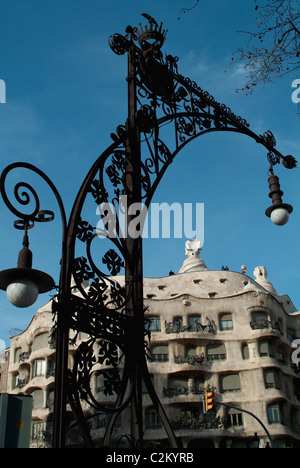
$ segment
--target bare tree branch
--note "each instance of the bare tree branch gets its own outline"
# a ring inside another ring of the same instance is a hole
[[[200,0],[196,0],[193,6],[188,8],[187,7],[180,10],[180,13],[185,13],[192,10],[197,7],[198,4]],[[180,16],[177,18],[180,19]]]
[[[257,32],[252,32],[238,31],[249,36],[249,40],[246,48],[239,48],[232,58],[232,63],[242,63],[248,75],[248,81],[241,90],[247,93],[251,93],[256,86],[266,84],[295,71],[300,68],[300,4],[299,0],[255,0],[255,10],[258,11],[257,24]]]

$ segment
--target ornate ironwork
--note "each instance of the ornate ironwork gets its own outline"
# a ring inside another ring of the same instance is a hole
[[[181,320],[177,319],[172,322],[166,322],[165,320],[165,332],[168,334],[173,333],[194,332],[199,333],[203,333],[216,334],[216,325],[214,321],[208,318],[205,319],[209,322],[208,323],[207,325],[203,325],[199,322],[196,322],[192,324],[184,325],[183,325]]]
[[[181,355],[175,355],[174,358],[174,362],[177,364],[181,364],[200,365],[204,367],[211,367],[212,365],[212,360],[209,360],[203,353],[200,355],[191,355],[187,356]]]
[[[200,386],[187,387],[189,388],[182,386],[184,385],[176,385],[175,388],[163,388],[163,396],[165,397],[172,398],[176,396],[183,395],[189,395],[187,394],[196,395],[204,395],[205,391],[204,389],[199,387]]]
[[[42,223],[52,221],[54,218],[54,212],[49,210],[40,210],[40,201],[37,193],[29,183],[25,182],[20,182],[15,185],[13,193],[14,193],[15,202],[23,207],[27,207],[31,210],[28,212],[21,211],[11,202],[7,193],[6,182],[7,177],[10,172],[17,168],[24,168],[34,172],[40,176],[51,188],[58,202],[60,208],[64,229],[66,226],[66,219],[62,201],[56,188],[50,179],[44,173],[34,166],[28,163],[13,163],[5,168],[2,173],[0,181],[0,189],[3,200],[12,213],[19,219],[14,222],[14,227],[23,231],[25,226],[29,229],[33,227],[36,222]]]
[[[278,321],[272,321],[265,319],[260,319],[262,320],[258,320],[251,322],[250,321],[250,325],[253,330],[268,329],[279,331],[281,335],[283,334],[282,331],[280,324]]]
[[[29,359],[30,356],[32,351],[30,348],[29,351],[20,353],[19,358],[19,362],[24,362]]]
[[[220,417],[214,414],[200,415],[195,415],[189,418],[190,417],[179,416],[171,423],[173,428],[178,431],[181,430],[190,430],[197,431],[206,430],[227,429],[227,418]]]
[[[271,164],[283,159],[287,168],[296,164],[292,155],[285,158],[274,147],[274,140],[269,132],[260,137],[250,130],[248,123],[199,87],[196,83],[178,73],[178,58],[170,55],[163,56],[161,49],[166,37],[166,31],[149,15],[143,14],[149,25],[136,28],[128,26],[124,36],[116,33],[108,40],[112,51],[118,55],[128,54],[128,77],[129,115],[125,125],[119,125],[111,135],[112,143],[94,163],[83,182],[74,203],[68,224],[61,199],[55,186],[43,172],[28,163],[14,163],[4,170],[0,182],[1,194],[8,208],[19,218],[15,227],[33,227],[34,223],[50,221],[55,217],[51,210],[41,210],[37,192],[26,182],[18,183],[14,190],[15,199],[21,206],[29,208],[33,200],[34,207],[28,214],[14,207],[7,196],[5,183],[8,173],[15,168],[24,168],[35,172],[44,179],[54,194],[59,206],[63,226],[61,271],[58,292],[53,301],[53,312],[56,317],[56,358],[54,432],[54,447],[63,446],[65,435],[65,410],[67,393],[88,447],[94,445],[85,419],[81,402],[84,401],[97,410],[112,413],[102,445],[107,446],[118,414],[131,403],[133,433],[131,439],[137,446],[142,445],[143,434],[141,388],[141,381],[144,380],[149,394],[167,433],[171,446],[177,446],[176,438],[149,376],[146,359],[150,328],[145,324],[143,300],[142,239],[131,237],[128,230],[129,223],[137,215],[129,215],[128,207],[137,202],[143,202],[147,209],[161,179],[179,151],[195,138],[210,132],[225,131],[243,133],[264,146],[272,155]],[[108,407],[94,395],[91,382],[99,365],[103,367],[106,394],[118,393],[114,408]],[[67,369],[69,330],[87,333],[90,338],[77,347],[72,369]],[[101,222],[94,226],[84,216],[84,205],[91,201],[96,204]],[[104,237],[111,244],[100,258],[94,244]],[[120,356],[125,356],[122,376],[117,372]],[[125,269],[125,285],[121,285],[118,275]],[[205,331],[214,333],[212,324],[207,324]],[[175,136],[171,142],[169,136],[171,127]],[[125,215],[125,223],[119,218]],[[123,204],[126,196],[127,207]]]

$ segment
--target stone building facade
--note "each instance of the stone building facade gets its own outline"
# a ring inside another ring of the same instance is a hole
[[[241,273],[226,269],[210,271],[199,255],[199,245],[187,242],[186,259],[179,273],[160,278],[144,278],[144,298],[151,334],[151,341],[149,345],[149,370],[156,389],[182,446],[188,448],[252,447],[254,435],[258,435],[261,447],[268,446],[269,438],[260,424],[247,411],[257,416],[265,426],[277,447],[298,447],[300,440],[300,375],[298,366],[291,362],[293,340],[300,337],[300,316],[287,295],[278,295],[269,281],[264,267],[257,267],[254,272],[255,279],[248,276],[244,266]],[[7,367],[7,392],[33,395],[32,447],[50,445],[54,391],[55,348],[49,336],[53,324],[50,302],[38,311],[25,331],[12,338]],[[144,394],[144,415],[145,439],[149,447],[162,447],[166,445],[166,436],[146,390]],[[127,428],[129,417],[125,410],[118,420],[113,434],[116,445],[124,443],[124,434],[131,432]],[[90,419],[95,439],[101,441],[107,422],[106,414],[102,414]],[[102,377],[95,372],[93,384],[97,398],[105,400],[106,404],[113,404],[115,399],[103,392]],[[203,410],[203,396],[206,389],[215,391],[215,400],[227,406],[216,403],[214,411],[205,414]],[[73,424],[70,409],[70,429],[68,433],[68,444],[80,445],[78,430]],[[76,344],[71,344],[69,355],[71,366]],[[77,336],[77,344],[86,337]]]

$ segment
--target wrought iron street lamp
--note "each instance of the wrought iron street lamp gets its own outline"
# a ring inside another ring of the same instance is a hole
[[[28,307],[34,304],[39,294],[47,292],[55,288],[55,283],[52,277],[46,273],[32,268],[33,255],[29,247],[29,241],[28,230],[33,229],[35,222],[45,223],[54,220],[54,212],[47,210],[40,210],[40,205],[38,196],[34,189],[26,182],[21,182],[15,185],[14,194],[17,202],[22,205],[29,205],[31,196],[35,202],[34,210],[30,213],[24,213],[19,211],[12,205],[7,196],[5,183],[7,175],[13,169],[21,167],[32,170],[43,177],[57,195],[61,207],[62,203],[56,189],[50,180],[40,170],[29,164],[25,163],[15,163],[7,167],[2,173],[0,181],[0,190],[4,201],[14,215],[21,218],[13,222],[16,229],[24,231],[23,240],[23,249],[20,250],[18,257],[17,268],[6,269],[0,272],[0,289],[6,290],[9,301],[17,307],[22,308]],[[23,190],[20,194],[21,189]]]
[[[41,215],[38,196],[31,186],[25,183],[17,184],[15,191],[16,200],[27,207],[32,197],[35,201],[35,210],[29,214],[18,211],[8,199],[5,183],[9,171],[21,167],[34,171],[48,183],[58,202],[63,226],[61,271],[58,292],[52,302],[52,309],[56,317],[56,361],[53,447],[64,447],[66,431],[66,401],[67,397],[77,419],[87,446],[93,448],[94,444],[81,405],[82,400],[98,411],[111,414],[103,441],[103,447],[109,446],[113,428],[118,415],[127,408],[131,408],[131,442],[135,447],[143,446],[142,382],[144,382],[155,409],[165,429],[171,446],[178,446],[174,432],[150,378],[147,365],[147,342],[149,327],[145,325],[143,295],[142,236],[133,236],[129,228],[139,214],[130,207],[142,202],[148,209],[155,192],[167,169],[181,149],[198,137],[208,133],[223,131],[243,134],[250,137],[267,149],[271,172],[281,160],[288,169],[296,166],[296,160],[290,156],[284,157],[275,147],[275,140],[270,131],[258,136],[249,128],[249,124],[200,88],[197,84],[179,74],[177,67],[178,59],[169,55],[163,56],[161,49],[166,37],[166,31],[149,15],[144,14],[147,24],[139,28],[127,27],[125,35],[115,34],[109,39],[110,48],[118,55],[128,54],[128,117],[125,125],[120,125],[112,136],[112,143],[94,163],[85,178],[77,195],[67,224],[63,203],[54,185],[45,174],[30,164],[16,162],[3,171],[0,182],[1,194],[7,206],[22,222],[23,227],[39,221],[51,220],[52,215]],[[109,204],[115,208],[115,214],[122,211],[122,195],[127,197],[125,233],[118,217],[113,227],[105,209],[98,209],[103,222],[103,228],[93,226],[82,217],[84,204],[91,201],[99,207]],[[95,398],[91,383],[97,364],[105,364],[102,373],[105,378],[107,392],[115,392],[117,396],[114,408]],[[72,369],[68,368],[69,330],[87,333],[89,338],[78,346]],[[285,209],[290,213],[292,208],[282,203],[278,181],[273,178],[270,187],[273,206],[266,214],[271,217],[274,210]],[[102,263],[94,259],[92,253],[94,243],[101,233],[108,238],[113,246],[102,256]],[[117,276],[125,264],[125,287],[120,285]],[[125,356],[122,377],[119,372],[119,352]],[[85,250],[85,255],[75,255],[78,242]],[[8,281],[1,281],[6,272],[0,274],[0,287],[6,288]],[[21,185],[25,189],[21,197],[17,194]],[[71,285],[76,284],[77,294]],[[82,286],[87,280],[89,287]],[[175,137],[170,141],[170,133]]]
[[[28,227],[25,223],[24,229],[23,248],[19,253],[18,258],[17,268],[5,270],[0,272],[0,289],[6,290],[8,300],[17,307],[22,308],[28,307],[34,304],[39,294],[47,292],[54,288],[55,286],[54,280],[47,274],[41,271],[32,268],[32,253],[29,249],[29,240],[27,232]]]

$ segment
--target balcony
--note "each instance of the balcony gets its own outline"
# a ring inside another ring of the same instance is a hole
[[[205,414],[201,413],[190,416],[182,415],[184,416],[178,416],[170,423],[175,431],[190,430],[194,431],[209,430],[223,430],[227,429],[227,419],[219,416],[218,417],[214,412]]]
[[[260,320],[254,320],[250,322],[250,327],[251,325],[252,330],[267,330],[277,334],[283,335],[279,322],[266,319],[262,319]]]
[[[193,332],[199,334],[199,333],[216,334],[216,327],[215,322],[208,318],[206,318],[208,323],[204,326],[200,321],[192,320],[186,325],[183,324],[183,320],[180,318],[173,320],[173,322],[165,322],[165,330],[166,334],[176,333]]]
[[[201,368],[210,369],[212,365],[212,360],[206,358],[204,354],[199,355],[192,355],[194,354],[186,355],[176,355],[174,356],[174,360],[175,364],[180,364],[180,365],[184,364],[188,364],[192,366],[200,366]]]

